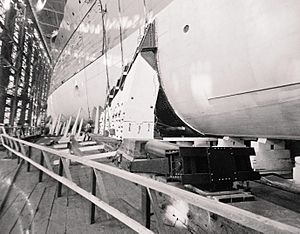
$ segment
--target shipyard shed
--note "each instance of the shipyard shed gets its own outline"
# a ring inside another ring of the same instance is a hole
[[[292,0],[246,0],[242,1],[226,0],[35,0],[0,0],[0,233],[226,233],[300,233],[300,2]]]

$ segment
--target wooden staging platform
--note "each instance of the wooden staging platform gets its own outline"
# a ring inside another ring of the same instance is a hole
[[[62,197],[58,198],[56,193],[57,191],[57,183],[51,178],[43,174],[43,182],[38,183],[38,179],[39,171],[32,167],[30,172],[25,171],[27,166],[24,163],[18,175],[6,202],[0,214],[0,233],[36,233],[38,234],[47,233],[51,234],[56,233],[68,233],[72,234],[83,233],[135,233],[129,228],[120,222],[99,209],[97,211],[95,224],[89,224],[89,209],[90,203],[77,194],[70,190],[63,187]],[[7,190],[11,178],[17,166],[17,159],[7,159],[6,152],[0,152],[0,202],[2,202],[4,192]],[[80,165],[74,165],[71,170],[74,181],[76,183],[84,188],[89,187],[89,173],[87,168],[80,168]],[[114,200],[112,195],[111,200],[118,206],[122,206],[126,209],[126,202],[124,206],[121,201]]]

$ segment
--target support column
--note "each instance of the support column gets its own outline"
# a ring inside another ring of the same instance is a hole
[[[0,24],[3,30],[2,35],[2,42],[0,58],[0,123],[3,123],[5,114],[6,101],[8,97],[7,93],[7,89],[9,81],[9,77],[11,73],[10,70],[10,66],[7,62],[11,64],[11,57],[13,44],[11,40],[14,30],[15,19],[16,11],[12,6],[11,9],[5,13],[5,20],[4,25]]]
[[[30,84],[29,84],[31,76],[30,72],[31,68],[31,58],[33,46],[33,42],[31,37],[28,37],[26,42],[28,50],[27,48],[26,58],[27,56],[26,63],[26,68],[25,73],[24,84],[23,89],[21,95],[21,99],[22,105],[21,103],[22,108],[21,111],[20,120],[19,121],[21,125],[24,125],[25,123],[26,113],[28,109],[27,105],[29,102],[29,95],[28,91],[29,87]],[[32,28],[28,28],[28,33],[32,33]]]
[[[24,18],[22,22],[22,23],[19,24],[20,29],[19,32],[19,49],[17,57],[16,66],[17,72],[16,70],[14,86],[14,92],[11,104],[10,121],[10,125],[14,125],[16,118],[17,111],[18,107],[18,103],[19,99],[18,95],[18,91],[22,74],[23,51],[24,47],[25,35],[25,31],[26,13],[26,8],[23,9],[23,14]]]

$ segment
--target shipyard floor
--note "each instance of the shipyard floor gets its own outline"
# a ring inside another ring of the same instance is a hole
[[[38,183],[38,170],[32,167],[31,172],[26,172],[26,167],[24,164],[18,175],[6,202],[0,214],[0,233],[79,233],[135,233],[129,228],[113,218],[108,216],[102,211],[98,210],[96,217],[97,219],[95,224],[89,225],[89,207],[90,203],[69,189],[63,189],[62,196],[58,198],[56,194],[57,190],[57,183],[51,178],[46,175],[43,176],[43,182]],[[5,159],[2,152],[0,167],[0,177],[1,183],[0,194],[4,195],[14,171],[17,167],[17,159]],[[77,166],[72,168],[81,173],[73,173],[74,177],[74,182],[83,187],[89,186],[88,179],[88,175],[85,170],[78,170]],[[115,200],[116,205],[126,207],[121,201]],[[128,205],[128,210],[133,208]]]
[[[136,233],[118,220],[117,220],[100,209],[96,209],[96,219],[94,224],[90,224],[90,213],[89,215],[90,202],[86,200],[71,190],[63,186],[62,197],[57,197],[57,182],[45,174],[43,174],[43,181],[38,183],[39,170],[31,166],[30,172],[26,172],[27,165],[24,161],[3,207],[0,211],[0,234],[13,233],[47,233],[51,234],[55,233],[59,234],[64,233],[76,234],[83,233]],[[101,198],[106,201],[115,208],[141,223],[143,222],[141,211],[142,195],[141,187],[137,185],[114,176],[102,173],[102,177],[105,182],[105,191],[101,192]],[[2,203],[4,195],[18,166],[17,159],[8,157],[6,151],[0,151],[0,203]],[[85,190],[90,191],[91,182],[90,177],[91,172],[89,168],[79,165],[72,165],[70,168],[73,181]],[[169,233],[186,233],[180,228],[178,229],[171,221],[166,227]],[[156,222],[153,216],[151,218],[151,229],[156,232]],[[38,154],[33,151],[33,159],[37,160]],[[59,169],[54,167],[55,170]]]
[[[89,209],[90,203],[86,200],[63,186],[62,197],[57,198],[57,183],[51,178],[44,174],[42,182],[38,183],[38,177],[39,171],[32,166],[30,172],[26,172],[26,164],[24,163],[20,170],[4,205],[0,211],[0,233],[95,233],[136,233],[128,227],[99,209],[97,209],[95,224],[90,225],[89,218]],[[256,197],[256,201],[234,203],[232,205],[294,226],[300,228],[300,194],[292,193],[258,183],[251,183],[252,190]],[[130,217],[142,223],[141,202],[141,188],[137,185],[107,174],[102,173],[105,190],[101,192],[102,199],[108,200],[109,204],[123,212]],[[8,157],[6,151],[0,151],[0,205],[3,201],[3,197],[11,181],[15,171],[18,166],[17,159]],[[90,192],[90,169],[79,165],[72,165],[71,170],[73,181],[81,187]],[[206,233],[205,229],[201,231],[192,228],[193,226],[187,228],[178,218],[171,217],[164,221],[168,233]],[[218,230],[227,233],[234,233],[236,225],[218,218],[215,223],[211,219],[212,226],[210,231]],[[151,216],[151,229],[156,232],[156,221],[154,215]],[[192,214],[189,218],[199,221],[197,214]]]

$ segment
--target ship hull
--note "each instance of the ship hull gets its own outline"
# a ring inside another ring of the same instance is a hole
[[[188,125],[197,131],[206,134],[234,136],[264,137],[286,139],[300,139],[300,131],[300,23],[299,18],[300,2],[296,1],[228,1],[180,1],[176,0],[165,4],[163,8],[154,15],[156,28],[158,61],[160,81],[168,99],[176,114]],[[79,107],[83,107],[87,117],[89,111],[93,106],[100,105],[104,106],[106,95],[106,75],[105,56],[100,56],[97,60],[73,76],[50,95],[48,103],[50,115],[57,115],[61,113],[68,115],[74,115]],[[108,57],[114,58],[116,65],[109,66],[110,83],[114,84],[120,76],[120,44],[116,44],[108,53]],[[122,41],[122,46],[127,49],[122,55],[128,59],[133,56],[139,35],[139,31],[135,30]],[[62,96],[64,101],[62,105]]]

